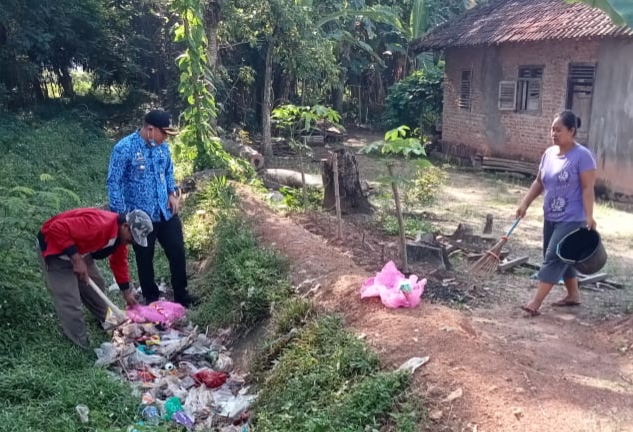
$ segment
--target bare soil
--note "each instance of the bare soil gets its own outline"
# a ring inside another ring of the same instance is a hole
[[[543,315],[529,319],[517,308],[533,294],[530,272],[496,275],[484,280],[473,278],[457,260],[455,272],[430,277],[422,302],[416,309],[387,310],[377,299],[360,300],[359,291],[363,281],[377,272],[390,259],[400,262],[396,239],[381,234],[374,221],[366,218],[345,218],[344,239],[335,239],[335,222],[331,216],[322,213],[281,215],[250,190],[241,187],[243,207],[252,220],[263,243],[276,248],[293,262],[292,274],[295,283],[316,279],[305,286],[320,307],[343,315],[349,325],[379,353],[385,368],[394,368],[411,357],[430,355],[431,362],[417,371],[413,384],[414,392],[425,400],[430,418],[420,428],[432,431],[633,431],[633,331],[630,321],[617,325],[631,309],[631,289],[583,291],[583,305],[577,308],[543,308]],[[495,233],[499,235],[511,224],[515,206],[526,189],[526,185],[448,169],[449,179],[438,202],[431,208],[424,209],[436,229],[449,234],[460,221],[483,227],[485,215],[492,212],[496,222]],[[633,232],[629,213],[601,203],[595,213],[609,256],[608,270],[612,279],[625,284],[631,283],[630,269]],[[539,263],[542,219],[537,201],[511,240],[512,255],[528,254],[535,265]],[[358,156],[363,179],[373,180],[383,173],[383,164],[372,158]],[[413,265],[413,272],[425,278],[433,269],[423,263]],[[368,137],[355,135],[346,144],[352,147],[362,146]],[[561,288],[550,294],[549,303],[563,295]],[[411,167],[403,163],[402,169],[412,173]]]

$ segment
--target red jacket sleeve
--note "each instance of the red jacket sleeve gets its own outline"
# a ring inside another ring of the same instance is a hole
[[[129,289],[130,284],[128,260],[128,247],[124,244],[120,244],[115,250],[111,256],[110,254],[109,261],[110,267],[114,275],[115,280],[122,291]]]

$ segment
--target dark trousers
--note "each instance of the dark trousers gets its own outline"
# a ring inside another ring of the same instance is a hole
[[[159,299],[159,290],[155,280],[153,260],[156,240],[160,243],[169,262],[171,277],[171,285],[174,292],[174,299],[183,298],[187,293],[187,282],[185,248],[181,221],[178,215],[174,215],[169,221],[153,222],[153,230],[148,237],[147,247],[134,246],[140,284],[143,295],[148,302],[155,301]]]

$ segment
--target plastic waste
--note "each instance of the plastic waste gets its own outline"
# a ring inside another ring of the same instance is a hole
[[[193,429],[194,425],[194,421],[184,412],[182,411],[178,411],[173,414],[172,419],[175,423],[185,427],[188,429]]]
[[[149,406],[144,407],[141,414],[145,422],[150,425],[158,425],[160,422],[160,414],[158,408],[152,405],[147,405]]]
[[[151,405],[155,403],[155,399],[153,395],[151,393],[145,392],[147,393],[143,393],[142,398],[142,404],[145,405]]]
[[[227,374],[220,372],[215,371],[208,369],[202,369],[193,374],[193,378],[200,383],[212,389],[220,387],[226,382],[228,378]]]
[[[89,421],[89,409],[86,405],[80,404],[75,407],[75,409],[80,419],[81,423],[88,423]]]
[[[225,385],[212,393],[216,408],[221,416],[231,419],[235,419],[243,414],[248,409],[255,399],[255,395],[234,395],[228,385]]]
[[[164,405],[165,417],[167,420],[171,420],[174,414],[175,413],[183,410],[181,400],[177,397],[172,397],[167,399]]]
[[[147,323],[145,322],[159,323],[170,326],[175,322],[179,320],[184,316],[186,311],[184,307],[178,303],[163,301],[156,301],[147,306],[137,305],[127,308],[126,315],[132,321],[138,323]]]
[[[210,390],[204,385],[196,388],[192,388],[189,392],[184,403],[184,408],[186,412],[192,415],[196,418],[205,418],[211,415],[214,400]]]
[[[411,275],[408,279],[399,271],[393,261],[389,261],[375,277],[367,279],[363,284],[360,291],[361,299],[372,297],[379,297],[385,306],[391,308],[414,308],[419,304],[421,296],[427,283],[427,279],[418,280],[417,275]]]
[[[97,356],[97,360],[95,362],[95,366],[100,367],[109,365],[115,362],[118,357],[118,353],[115,346],[111,343],[107,342],[103,342],[100,348],[95,348],[94,350]]]
[[[141,350],[139,345],[139,349],[135,350],[132,362],[137,365],[154,365],[161,366],[166,363],[166,359],[162,356],[156,354],[150,355],[145,353]]]
[[[217,359],[213,365],[214,370],[219,372],[230,373],[233,369],[233,360],[228,356],[224,354],[219,354]]]
[[[412,375],[417,368],[426,364],[430,359],[429,355],[425,357],[415,357],[411,358],[401,365],[397,370],[404,370],[409,371]]]

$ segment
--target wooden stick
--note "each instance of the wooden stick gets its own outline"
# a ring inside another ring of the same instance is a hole
[[[338,155],[335,153],[333,153],[333,173],[334,181],[335,197],[336,211],[338,226],[337,238],[343,239],[342,220],[341,212],[340,193],[339,189],[338,166]]]
[[[303,202],[304,212],[308,207],[308,195],[305,177],[305,173],[303,161],[303,155],[304,147],[299,148],[299,157],[301,177],[302,182],[303,196]],[[304,145],[307,146],[307,141],[305,136],[304,139]]]
[[[88,284],[106,304],[112,311],[117,318],[121,320],[127,320],[126,314],[120,309],[108,298],[106,294],[101,291],[91,278],[88,278]]]
[[[387,166],[389,174],[392,179],[391,183],[395,202],[400,234],[402,257],[402,269],[405,274],[409,272],[407,252],[406,245],[406,236],[403,217],[401,207],[399,193],[398,188],[396,183],[393,179],[393,163],[388,162]]]

